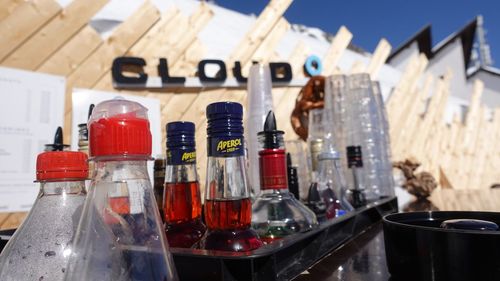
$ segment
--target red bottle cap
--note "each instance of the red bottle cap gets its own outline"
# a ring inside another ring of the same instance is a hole
[[[64,151],[53,151],[49,152],[40,153],[37,158],[36,173],[37,181],[46,181],[67,179],[84,180],[88,177],[88,171],[87,156],[84,152]]]
[[[89,120],[89,147],[90,157],[105,156],[150,156],[152,151],[152,138],[150,130],[150,125],[147,115],[147,109],[139,103],[119,98],[102,102],[95,107]]]

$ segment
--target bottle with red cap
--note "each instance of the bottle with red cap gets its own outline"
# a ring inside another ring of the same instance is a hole
[[[70,254],[72,250],[71,243],[82,209],[86,194],[85,187],[85,180],[88,174],[87,157],[84,153],[66,151],[43,152],[37,156],[37,168],[36,177],[40,185],[40,192],[27,217],[7,244],[0,257],[0,280],[4,281],[31,280],[63,280]]]
[[[275,117],[272,111],[269,111],[264,126],[264,130],[258,133],[259,140],[261,144],[261,149],[259,153],[260,179],[260,187],[261,191],[252,206],[252,226],[257,232],[263,241],[269,243],[285,236],[310,230],[318,224],[315,214],[293,196],[289,191],[287,177],[287,163],[283,137],[284,132],[277,130]]]
[[[66,275],[66,280],[178,280],[169,250],[147,169],[147,161],[151,160],[152,140],[146,108],[138,103],[118,98],[99,103],[94,109],[88,123],[90,155],[95,164],[94,178],[92,180],[74,241],[74,249]]]

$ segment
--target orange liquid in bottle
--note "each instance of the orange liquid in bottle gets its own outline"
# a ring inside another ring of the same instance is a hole
[[[170,246],[188,248],[193,246],[202,237],[205,232],[206,228],[201,219],[201,201],[198,182],[187,182],[183,183],[166,183],[164,194],[164,215],[167,239]]]
[[[251,201],[248,197],[243,199],[225,200],[206,200],[205,205],[205,218],[208,229],[207,237],[203,241],[205,249],[212,249],[237,252],[242,251],[248,251],[256,249],[263,245],[262,241],[258,237],[254,230],[250,229],[251,221]]]

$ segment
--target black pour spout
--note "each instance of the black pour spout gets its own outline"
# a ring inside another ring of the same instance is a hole
[[[93,111],[93,110],[95,106],[94,104],[90,104],[88,111],[88,116],[87,120],[89,120]]]
[[[63,142],[63,132],[62,127],[59,126],[55,132],[54,141],[52,144],[46,144],[45,147],[45,151],[61,151],[66,150],[64,149],[70,146],[65,144]]]
[[[263,131],[258,133],[259,138],[263,145],[263,149],[277,149],[283,147],[283,138],[284,132],[280,130],[277,130],[276,119],[273,111],[269,111],[265,121]]]

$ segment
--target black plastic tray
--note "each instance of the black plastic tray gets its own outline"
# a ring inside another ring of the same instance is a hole
[[[239,253],[193,249],[171,248],[178,275],[182,281],[201,280],[245,281],[278,280],[290,280],[309,268],[330,252],[357,236],[370,226],[380,221],[384,215],[397,212],[397,198],[393,197],[379,200],[355,211],[329,221],[323,222],[317,229],[301,234],[290,236],[249,252]],[[5,245],[15,229],[0,231],[0,253]]]
[[[242,253],[237,253],[191,249],[171,248],[178,274],[181,280],[218,280],[231,281],[290,280],[309,268],[323,257],[349,240],[357,236],[374,223],[379,222],[385,214],[397,212],[397,199],[393,197],[379,200],[346,215],[323,223],[315,230],[305,233],[286,237],[253,251]]]

